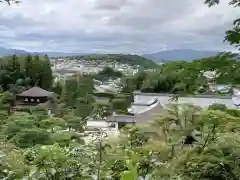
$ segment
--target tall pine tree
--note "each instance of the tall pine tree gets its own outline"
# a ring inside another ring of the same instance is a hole
[[[52,72],[51,65],[50,61],[47,55],[46,56],[45,54],[44,59],[41,63],[41,70],[39,80],[39,86],[44,89],[48,90],[52,88],[53,78]]]
[[[15,84],[17,80],[21,78],[22,75],[21,70],[20,64],[18,60],[18,57],[14,54],[11,59],[10,58],[6,66],[5,67],[5,71],[6,69],[7,73],[10,77],[8,84]]]
[[[62,91],[62,95],[61,99],[69,106],[74,107],[76,107],[78,97],[79,98],[81,98],[85,100],[86,97],[91,97],[87,95],[92,95],[93,93],[93,79],[91,76],[85,75],[81,76],[77,75],[65,81],[65,83]]]
[[[37,56],[33,56],[35,57],[30,60],[29,58],[30,62],[31,61],[28,65],[28,75],[31,79],[32,81],[31,85],[34,86],[39,86],[40,79],[41,67],[41,63],[40,59],[38,55],[35,55]]]
[[[25,76],[27,77],[31,77],[31,70],[33,67],[32,61],[32,57],[31,54],[28,54],[28,55],[25,60]]]

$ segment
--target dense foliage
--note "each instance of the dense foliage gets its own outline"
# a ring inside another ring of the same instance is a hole
[[[240,45],[240,17],[238,18],[237,19],[233,21],[233,28],[230,30],[226,31],[225,41],[227,41],[232,45],[236,45],[234,46],[239,47]],[[229,3],[229,5],[235,8],[240,8],[240,4],[239,0],[230,0]],[[205,0],[205,4],[207,4],[211,7],[212,6],[220,3],[220,0]]]
[[[64,84],[60,84],[60,91],[55,91],[60,97],[59,101],[63,104],[65,109],[70,109],[74,111],[75,115],[84,119],[85,119],[89,116],[97,116],[101,114],[105,117],[110,115],[114,112],[122,113],[127,114],[127,109],[133,101],[132,92],[126,93],[125,92],[117,94],[109,93],[105,93],[95,92],[93,78],[91,75],[77,75],[65,80]],[[113,76],[108,76],[111,77]]]
[[[156,71],[152,72],[140,72],[135,75],[132,79],[128,79],[128,86],[135,90],[136,89],[141,90],[145,92],[154,92],[177,93],[190,93],[188,94],[197,93],[204,93],[208,92],[208,84],[205,77],[203,73],[207,71],[215,71],[219,76],[215,78],[214,83],[217,84],[224,84],[233,86],[240,84],[240,62],[236,59],[237,57],[232,58],[234,55],[228,53],[224,53],[219,55],[220,56],[206,58],[189,62],[174,62],[166,63],[160,66]]]
[[[34,86],[38,86],[48,90],[52,88],[52,79],[53,81],[51,66],[48,56],[41,57],[37,56],[33,56],[29,55],[25,57],[19,57],[15,55],[14,55],[10,57],[5,57],[1,59],[0,70],[0,83],[1,87],[4,91],[9,90],[9,91],[14,93],[18,93],[30,87]]]
[[[139,176],[150,179],[179,179],[200,180],[204,179],[208,180],[213,179],[240,179],[238,162],[240,150],[239,131],[240,126],[239,121],[240,117],[217,109],[227,108],[217,104],[207,110],[190,104],[170,104],[167,108],[163,110],[148,126],[130,126],[124,128],[118,138],[103,139],[101,133],[97,135],[95,140],[90,143],[84,144],[82,140],[83,136],[79,134],[84,128],[84,124],[78,123],[82,120],[75,120],[71,113],[62,118],[52,117],[39,118],[37,114],[15,113],[7,118],[2,118],[0,146],[1,146],[0,177],[3,179],[34,179],[75,180],[109,179],[134,180]],[[235,114],[239,114],[239,110],[235,110]],[[66,127],[69,131],[63,131]]]
[[[123,74],[119,71],[117,71],[109,67],[105,67],[103,70],[96,74],[94,78],[101,81],[105,81],[110,79],[115,80],[115,79],[123,77]]]
[[[0,3],[5,2],[9,5],[13,4],[17,4],[21,2],[22,1],[16,0],[0,0]]]
[[[117,137],[103,138],[105,132],[97,131],[95,135],[96,139],[84,142],[85,118],[89,109],[88,105],[92,105],[92,96],[94,95],[92,77],[88,76],[78,76],[65,82],[58,92],[61,97],[61,101],[67,106],[64,114],[52,116],[36,111],[29,113],[18,112],[12,113],[7,112],[6,107],[13,99],[8,91],[0,95],[0,179],[9,180],[37,179],[46,180],[105,180],[109,179],[118,180],[131,180],[142,179],[151,180],[155,179],[182,180],[240,180],[240,138],[240,111],[236,109],[228,109],[225,105],[215,104],[206,109],[190,104],[170,104],[157,115],[149,124],[142,126],[126,126]],[[202,76],[201,71],[215,70],[221,75],[215,79],[217,83],[239,84],[239,62],[226,55],[190,62],[175,62],[162,65],[157,71],[148,73],[142,71],[132,78],[126,78],[122,90],[124,94],[111,96],[112,106],[99,103],[94,106],[91,116],[103,119],[109,109],[125,108],[123,98],[130,99],[133,89],[140,89],[151,92],[178,92],[191,93],[196,91],[198,86],[207,85]],[[43,62],[37,56],[33,58],[28,56],[25,61],[20,61],[18,57],[14,56],[1,65],[1,91],[10,90],[15,86],[19,89],[21,84],[24,87],[36,85],[46,88],[51,88],[51,81],[43,81],[50,75],[49,63],[46,56]],[[205,1],[212,5],[219,0]],[[231,1],[232,5],[239,5],[239,1]],[[236,40],[236,36],[232,34],[228,37]],[[232,39],[227,39],[233,43]],[[240,43],[235,40],[235,44]]]

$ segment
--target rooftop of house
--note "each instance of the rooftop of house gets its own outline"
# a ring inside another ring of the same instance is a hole
[[[129,113],[131,113],[134,115],[116,115],[118,114],[113,115],[113,121],[124,123],[145,123],[154,118],[155,114],[159,112],[162,107],[159,101],[157,100],[156,102],[156,98],[153,98],[153,99],[148,102],[147,102],[144,104],[135,104],[133,103],[132,105],[129,109]]]
[[[53,94],[53,92],[50,92],[39,87],[33,87],[19,94],[17,94],[17,96],[24,97],[51,97]]]
[[[240,88],[238,87],[234,88],[233,89],[233,94],[236,96],[240,96]]]
[[[235,104],[240,104],[240,97],[239,100],[234,96],[227,96],[207,95],[201,95],[183,96],[179,96],[177,101],[171,101],[172,94],[160,93],[149,93],[135,92],[134,101],[135,102],[146,102],[150,101],[154,98],[157,98],[160,102],[160,103],[163,107],[170,103],[175,103],[182,104],[187,103],[197,105],[203,108],[205,108],[213,104],[224,104],[229,108],[233,108],[235,109],[239,107]]]
[[[171,100],[172,94],[160,93],[149,93],[135,92],[134,95],[134,103],[132,103],[132,105],[129,109],[129,111],[134,114],[132,115],[121,115],[115,114],[113,115],[111,120],[116,122],[129,123],[144,123],[154,118],[154,116],[158,113],[160,113],[162,108],[166,107],[166,105],[171,103],[188,104],[193,104],[199,106],[203,108],[206,108],[213,104],[223,104],[232,109],[238,109],[240,106],[240,96],[226,96],[208,95],[204,95],[180,96],[177,101],[173,101]]]

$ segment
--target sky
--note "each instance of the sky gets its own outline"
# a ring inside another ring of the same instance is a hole
[[[228,29],[232,27],[233,20],[240,16],[239,8],[233,8],[228,5],[228,0],[224,0],[217,6],[210,8],[204,4],[204,0],[22,0],[21,4],[9,6],[5,4],[0,4],[0,46],[8,48],[12,48],[23,49],[32,52],[39,51],[45,51],[93,53],[133,53],[140,54],[157,52],[165,50],[178,49],[231,50],[235,49],[224,42],[224,32]]]

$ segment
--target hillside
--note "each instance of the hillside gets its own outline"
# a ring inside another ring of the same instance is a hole
[[[227,53],[218,56],[200,59],[187,62],[181,61],[171,62],[165,63],[159,67],[160,68],[156,71],[143,74],[139,74],[133,78],[132,83],[136,83],[137,90],[149,93],[168,93],[191,94],[210,94],[215,93],[215,90],[210,89],[213,87],[219,89],[223,89],[223,87],[227,89],[228,85],[234,86],[240,84],[240,57],[233,56]],[[216,71],[218,75],[208,75],[214,78],[215,85],[210,85],[203,72],[211,72],[208,74],[215,74]],[[222,94],[230,92],[231,95],[231,90],[227,90]]]
[[[136,66],[139,65],[145,68],[154,68],[158,65],[156,63],[151,60],[148,59],[141,56],[136,55],[132,55],[128,54],[127,55],[123,54],[88,54],[90,55],[73,56],[69,56],[65,58],[74,59],[89,61],[105,61],[109,63],[110,62],[118,62],[122,64],[127,64],[132,66]]]
[[[14,54],[16,54],[18,56],[27,56],[29,54],[34,55],[38,55],[42,56],[46,54],[50,57],[68,56],[74,56],[82,54],[80,53],[73,53],[57,52],[29,52],[24,50],[18,49],[10,49],[2,47],[0,47],[0,56],[10,56]]]
[[[190,61],[192,60],[206,58],[211,56],[215,56],[220,52],[214,51],[194,50],[190,49],[189,49],[177,49],[173,50],[163,51],[159,52],[150,54],[146,54],[142,55],[144,57],[152,60],[156,62],[167,61],[182,61],[182,60],[186,61]]]
[[[29,54],[28,53],[27,51],[14,49],[9,49],[1,47],[0,48],[0,56],[10,56],[14,54],[16,54],[20,56],[25,55]]]
[[[65,58],[82,60],[83,59],[87,61],[103,61],[110,62],[115,61],[124,64],[128,64],[132,66],[140,65],[146,68],[153,68],[157,66],[157,64],[151,60],[147,58],[140,56],[136,55],[124,54],[89,54],[85,55],[81,53],[75,53],[55,52],[28,52],[24,50],[16,49],[9,49],[2,47],[0,47],[0,57],[13,56],[11,55],[15,54],[18,56],[27,56],[28,54],[35,55],[43,56],[46,54],[50,57],[56,58],[61,57],[65,57]]]
[[[24,51],[26,50],[14,49],[9,49],[2,47],[0,47],[0,55],[1,57],[6,56],[13,56],[11,55],[16,54],[18,56],[27,56],[29,54],[35,55],[39,55],[42,56],[46,54],[46,53],[30,52]]]

